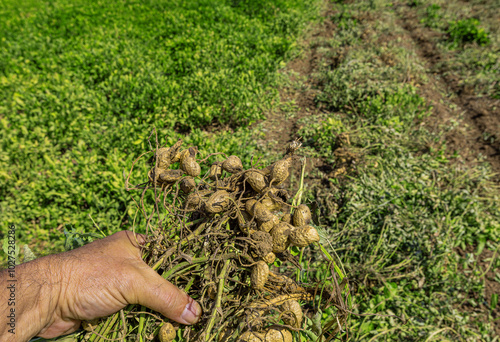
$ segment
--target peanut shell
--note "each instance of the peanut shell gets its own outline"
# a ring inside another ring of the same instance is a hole
[[[264,337],[264,342],[292,342],[293,340],[291,332],[283,328],[270,328],[265,332]]]
[[[316,229],[310,225],[306,225],[301,227],[293,229],[290,234],[289,238],[292,245],[299,247],[305,247],[314,242],[318,242],[320,239],[319,235]]]
[[[274,262],[276,258],[276,255],[272,252],[269,253],[261,259],[265,262],[269,264],[275,263]]]
[[[157,150],[156,155],[158,168],[164,169],[168,169],[171,163],[170,154],[170,149],[169,147],[165,147]]]
[[[241,161],[239,157],[232,155],[229,157],[223,162],[222,167],[226,172],[231,173],[235,173],[239,172],[243,170],[243,166]]]
[[[169,156],[172,163],[174,163],[180,161],[180,155],[179,151],[182,144],[182,140],[180,138],[169,150]]]
[[[295,300],[290,300],[286,302],[281,306],[283,312],[287,312],[287,317],[284,317],[283,320],[285,324],[298,328],[300,328],[302,324],[303,314],[300,304]]]
[[[157,167],[155,168],[154,166],[148,173],[148,178],[150,182],[155,183],[155,181],[160,183],[163,181],[159,180],[159,175],[165,171],[166,171],[166,169],[162,169]]]
[[[237,342],[264,342],[265,337],[263,333],[251,331],[247,331],[241,335],[238,339]]]
[[[251,283],[253,288],[256,289],[263,289],[265,284],[267,281],[269,274],[269,266],[263,261],[259,261],[253,266],[251,274]]]
[[[264,197],[261,201],[261,202],[270,212],[276,211],[281,209],[281,204],[277,201],[269,197]]]
[[[262,223],[260,224],[259,229],[262,231],[268,232],[272,230],[276,224],[277,225],[280,222],[277,216],[272,214],[271,214],[272,216],[270,220]]]
[[[181,164],[181,168],[185,170],[187,174],[193,177],[197,177],[199,176],[201,172],[201,168],[199,164],[197,163],[195,158],[192,158],[188,157],[190,158],[185,158],[183,163]]]
[[[253,218],[254,214],[254,206],[257,201],[254,199],[250,199],[245,203],[245,207],[248,214],[249,213]]]
[[[196,161],[197,148],[191,147],[188,150],[188,154],[182,156],[180,163],[180,168],[186,172],[189,176],[195,177],[199,176],[201,172],[201,168],[200,166]]]
[[[202,191],[194,192],[188,195],[185,202],[188,209],[195,209],[199,207],[202,201],[202,198],[209,195],[209,194],[213,194],[211,190],[200,190]]]
[[[305,225],[308,225],[311,221],[311,214],[310,210],[307,205],[303,204],[302,204],[295,209],[292,220],[295,227],[301,227]]]
[[[189,150],[190,149],[186,149],[186,150],[179,151],[177,157],[179,160],[179,162],[182,162],[183,159],[190,155]]]
[[[218,213],[223,211],[227,209],[230,205],[232,203],[230,198],[231,198],[230,194],[227,191],[223,190],[219,190],[212,194],[208,200],[205,204],[205,208],[207,212],[212,213]]]
[[[164,171],[159,175],[159,179],[163,182],[168,183],[173,183],[177,181],[183,176],[184,172],[185,171],[181,170],[177,169],[179,170],[168,170]]]
[[[289,157],[285,159],[283,159],[278,161],[274,164],[270,173],[270,179],[273,185],[275,186],[280,184],[287,179],[287,178],[289,174],[289,169],[291,165],[292,159],[293,158]]]
[[[253,206],[253,212],[256,219],[260,222],[266,222],[272,219],[274,215],[263,205],[259,202],[256,202]]]
[[[270,233],[273,239],[273,253],[281,253],[285,251],[289,244],[288,240],[290,233],[293,228],[294,227],[287,223],[281,222],[272,229]]]
[[[292,218],[290,214],[288,213],[284,214],[281,218],[281,220],[282,222],[291,223]]]
[[[214,163],[211,167],[209,173],[209,178],[214,181],[221,178],[222,170],[221,166],[217,163]]]
[[[238,212],[237,210],[237,215],[238,225],[241,231],[245,233],[248,233],[250,227],[249,222],[250,222],[252,218],[247,212],[243,210],[239,210]]]
[[[160,342],[170,342],[174,340],[176,336],[176,332],[175,329],[172,324],[167,322],[160,329],[158,334]]]
[[[264,177],[261,173],[254,171],[250,171],[246,173],[246,180],[255,191],[260,193],[266,186],[266,183]]]

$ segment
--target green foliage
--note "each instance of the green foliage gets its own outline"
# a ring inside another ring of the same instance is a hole
[[[99,239],[105,237],[99,234],[93,233],[85,233],[74,228],[68,225],[64,229],[64,234],[65,238],[64,247],[66,251],[81,247],[90,242],[94,241],[95,239]]]
[[[486,96],[499,99],[498,80],[500,76],[498,65],[500,58],[500,42],[498,38],[499,28],[497,17],[492,14],[500,11],[500,5],[498,1],[487,0],[482,3],[476,3],[466,6],[457,2],[438,2],[431,0],[424,0],[420,8],[414,9],[423,24],[430,29],[422,30],[423,38],[432,40],[435,44],[435,54],[441,57],[437,67],[446,73],[460,76],[460,85],[478,96]]]
[[[160,144],[171,144],[182,137],[187,145],[196,145],[206,153],[216,151],[243,156],[246,163],[257,150],[253,135],[246,127],[264,117],[264,110],[269,110],[277,99],[277,71],[297,48],[296,41],[306,24],[318,15],[317,0],[209,1],[149,1],[145,2],[60,0],[49,2],[5,0],[0,10],[0,167],[0,208],[2,225],[17,224],[20,242],[36,241],[44,253],[62,249],[61,229],[67,223],[82,232],[93,232],[93,221],[106,234],[131,227],[136,206],[124,188],[123,173],[128,171],[136,157],[150,148],[148,138],[153,127],[157,128]],[[146,175],[146,165],[136,165],[136,174]],[[210,133],[204,128],[211,126],[228,128]]]
[[[357,20],[354,18],[346,5],[344,5],[343,7],[342,5],[342,10],[332,17],[333,21],[333,22],[338,24],[339,28],[342,30],[348,30],[354,28],[357,24]]]
[[[426,17],[421,20],[421,22],[425,24],[425,26],[434,28],[439,27],[442,16],[439,12],[441,9],[440,5],[434,4],[430,4],[426,9]]]
[[[381,47],[372,43],[388,39],[380,36],[392,31],[381,24],[367,23],[378,35],[371,41],[358,40],[358,30],[367,29],[363,20],[359,20],[355,31],[339,27],[332,46],[341,48],[338,37],[349,44],[342,53],[333,51],[324,55],[324,59],[337,58],[335,67],[324,67],[311,82],[322,86],[317,91],[316,102],[329,111],[302,119],[300,123],[305,149],[313,155],[326,158],[334,171],[346,166],[348,175],[331,179],[326,189],[324,184],[310,190],[308,200],[317,202],[323,221],[321,234],[336,252],[345,268],[354,289],[355,313],[387,315],[383,316],[351,316],[350,338],[357,341],[394,340],[430,340],[438,330],[442,339],[452,339],[459,336],[465,339],[492,341],[493,318],[479,323],[463,306],[482,311],[487,300],[495,306],[496,299],[485,298],[482,270],[477,264],[477,254],[483,249],[493,250],[500,237],[500,199],[487,166],[480,164],[472,170],[462,170],[447,152],[440,132],[429,132],[422,123],[431,112],[431,108],[416,85],[408,82],[400,76],[421,68],[414,56],[402,54],[396,43]],[[395,20],[386,9],[367,13],[368,1],[335,7],[339,12],[350,11],[355,18],[374,17]],[[476,245],[478,252],[461,256],[455,251]],[[384,54],[394,56],[392,64],[381,63],[376,57]],[[352,153],[353,161],[343,161],[338,151]],[[349,136],[350,144],[338,144],[341,134]],[[437,12],[438,7],[431,7],[430,14]]]
[[[480,45],[486,45],[490,43],[490,39],[489,39],[488,34],[484,29],[479,27],[479,20],[475,18],[469,18],[467,19],[454,21],[449,23],[449,26],[447,32],[449,35],[449,39],[454,47],[461,45],[465,43],[470,43],[474,42]]]

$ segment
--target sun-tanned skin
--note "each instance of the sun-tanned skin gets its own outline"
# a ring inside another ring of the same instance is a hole
[[[10,278],[7,270],[0,271],[0,306],[1,310],[0,341],[26,341],[35,336],[51,338],[70,333],[78,329],[82,320],[89,320],[109,315],[118,311],[128,304],[140,304],[152,309],[171,319],[183,324],[194,324],[201,314],[201,307],[185,293],[161,277],[142,261],[138,243],[143,242],[143,238],[128,231],[123,231],[77,249],[63,253],[44,257],[16,266],[15,271],[15,335],[9,332],[9,317],[11,307],[8,303]]]

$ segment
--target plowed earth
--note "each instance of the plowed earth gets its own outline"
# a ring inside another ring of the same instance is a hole
[[[499,183],[500,163],[500,100],[474,93],[470,87],[464,86],[460,76],[447,68],[446,60],[454,57],[441,53],[437,46],[437,41],[444,39],[443,34],[424,26],[420,21],[415,8],[406,3],[394,4],[397,15],[396,24],[401,28],[400,33],[383,33],[379,39],[379,44],[400,38],[407,50],[415,51],[420,60],[420,64],[425,66],[425,73],[428,81],[419,85],[419,93],[432,108],[432,114],[424,120],[423,124],[432,131],[442,131],[448,127],[442,136],[446,143],[448,156],[454,155],[453,162],[466,169],[485,161],[491,165],[491,169],[496,175],[494,179]],[[288,64],[283,73],[290,75],[292,85],[287,85],[281,89],[281,97],[284,102],[291,102],[296,106],[292,115],[286,110],[270,112],[266,121],[262,122],[262,128],[266,135],[267,143],[271,141],[275,150],[284,149],[287,143],[299,137],[300,120],[308,116],[327,111],[315,98],[322,89],[314,74],[320,72],[319,66],[326,54],[324,46],[316,42],[334,37],[337,26],[331,19],[335,12],[330,7],[324,10],[322,23],[312,30],[303,42],[304,50],[300,56]],[[310,186],[320,183],[326,184],[334,172],[334,167],[321,158],[310,158],[306,168],[308,175],[306,182]],[[500,292],[500,284],[494,280],[494,272],[491,268],[484,277],[486,303],[482,307],[483,312],[488,312],[492,294]],[[482,269],[486,269],[491,261],[493,252],[486,250],[478,257]],[[498,310],[493,312],[495,334],[500,336],[500,325]],[[384,20],[380,18],[368,17],[363,19],[366,26],[370,26],[369,21]],[[466,252],[458,249],[458,254],[465,258]],[[295,164],[295,173],[299,174],[300,166]],[[458,310],[465,311],[469,310],[465,304]],[[468,298],[478,297],[473,293],[467,293]],[[474,248],[469,245],[468,250],[473,253]],[[331,65],[335,66],[335,61],[328,61]]]

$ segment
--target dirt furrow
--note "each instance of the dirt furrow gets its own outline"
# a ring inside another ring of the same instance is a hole
[[[400,26],[405,29],[418,48],[416,53],[426,62],[429,71],[428,75],[431,81],[421,89],[422,94],[434,105],[434,114],[433,119],[439,124],[447,123],[451,120],[462,120],[460,125],[446,134],[447,143],[449,148],[458,152],[468,164],[474,164],[481,153],[491,165],[495,173],[500,173],[500,101],[485,97],[481,97],[471,94],[471,90],[461,85],[460,78],[444,68],[445,58],[440,54],[435,41],[440,34],[421,25],[416,14],[409,6],[399,20]],[[454,104],[457,109],[451,109],[447,102]],[[446,96],[441,95],[444,92]]]

